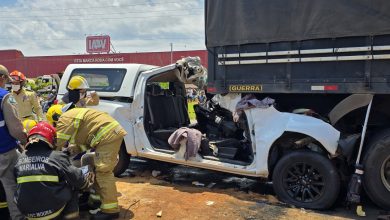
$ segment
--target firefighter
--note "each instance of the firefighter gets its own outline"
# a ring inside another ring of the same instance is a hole
[[[17,103],[20,120],[29,119],[40,121],[44,120],[43,112],[37,96],[35,92],[31,91],[27,91],[24,87],[26,82],[26,78],[24,74],[16,70],[12,72],[11,71],[10,75],[12,79],[12,86],[13,96]]]
[[[72,166],[66,154],[59,151],[54,151],[54,143],[56,135],[55,128],[46,122],[40,122],[31,129],[28,135],[28,142],[25,147],[26,149],[18,159],[15,167],[15,171],[17,183],[17,189],[15,195],[15,200],[16,204],[22,213],[30,219],[79,219],[78,200],[78,190],[89,187],[93,182],[94,175],[90,172],[84,172],[80,169]]]
[[[18,157],[16,149],[18,146],[17,139],[20,143],[25,144],[27,137],[25,132],[24,134],[22,124],[18,118],[15,99],[4,88],[6,82],[10,80],[8,70],[4,66],[0,65],[0,136],[0,180],[5,190],[8,207],[12,219],[24,219],[24,216],[21,214],[13,200],[13,196],[16,189],[16,184],[13,169],[14,166]]]
[[[91,91],[90,94],[87,94],[87,89],[90,89],[89,85],[87,81],[84,77],[80,76],[73,76],[70,80],[68,86],[67,85],[68,92],[63,96],[62,101],[62,102],[66,104],[71,103],[75,104],[77,108],[78,107],[95,106],[99,104],[99,98],[98,94],[94,91]]]
[[[101,211],[94,215],[92,219],[110,219],[119,217],[119,210],[117,196],[117,192],[113,170],[117,162],[117,155],[124,138],[127,133],[119,124],[118,122],[106,113],[94,109],[84,108],[71,108],[75,105],[69,104],[62,109],[63,112],[57,123],[57,146],[61,148],[67,148],[74,155],[91,148],[95,149],[95,155],[96,189],[101,199],[102,203],[100,207]],[[69,110],[66,109],[70,106]]]

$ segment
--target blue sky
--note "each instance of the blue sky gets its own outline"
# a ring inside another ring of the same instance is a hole
[[[0,2],[0,6],[11,6],[15,4],[17,2],[14,0],[1,0]]]
[[[80,54],[86,53],[85,42],[86,36],[106,34],[110,36],[114,49],[119,52],[166,51],[170,49],[170,43],[173,43],[174,50],[184,50],[205,49],[204,42],[204,0],[115,0],[109,1],[101,0],[0,0],[0,27],[2,31],[0,35],[0,50],[15,49],[22,51],[26,56],[45,55]]]

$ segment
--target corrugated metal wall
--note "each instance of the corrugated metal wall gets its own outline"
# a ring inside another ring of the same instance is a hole
[[[171,63],[171,52],[156,52],[134,53],[104,54],[78,55],[50,56],[25,57],[19,50],[4,50],[0,52],[0,63],[8,68],[9,71],[18,70],[24,73],[27,77],[32,78],[42,75],[56,73],[64,71],[67,65],[73,63],[138,63],[162,66],[167,65]],[[196,50],[192,51],[173,51],[173,62],[183,57],[192,56],[198,56],[202,59],[202,64],[207,67],[207,50]]]

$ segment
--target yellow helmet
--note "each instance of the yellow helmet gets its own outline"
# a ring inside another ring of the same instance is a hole
[[[62,114],[62,109],[63,105],[59,104],[55,104],[50,107],[47,112],[46,115],[47,120],[53,125],[54,123],[58,121],[59,118]]]
[[[88,83],[86,79],[84,77],[80,76],[73,76],[70,80],[67,88],[71,90],[80,89],[88,89],[90,88]]]
[[[22,124],[23,124],[23,126],[27,134],[37,123],[35,120],[29,119],[25,119]]]

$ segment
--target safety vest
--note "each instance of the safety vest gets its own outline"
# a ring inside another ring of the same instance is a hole
[[[17,143],[16,139],[12,137],[9,133],[7,126],[5,122],[3,114],[3,110],[1,108],[1,103],[2,103],[4,98],[8,93],[7,91],[1,88],[0,89],[0,138],[0,153],[4,153],[16,148],[17,144]]]

